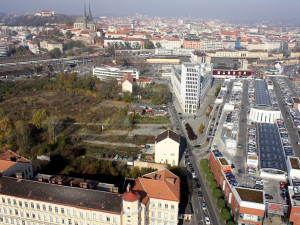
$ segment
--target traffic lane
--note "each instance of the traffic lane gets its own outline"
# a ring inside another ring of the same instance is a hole
[[[208,214],[211,215],[210,218],[210,219],[212,223],[210,224],[215,224],[215,225],[219,224],[217,217],[219,216],[215,211],[215,203],[212,199],[211,195],[208,193],[207,189],[209,188],[206,184],[205,178],[205,174],[203,178],[200,174],[199,166],[196,162],[193,156],[191,150],[188,154],[191,161],[192,165],[196,166],[195,173],[196,177],[200,180],[199,181],[201,188],[201,190],[203,194],[205,202],[206,202]],[[190,145],[189,147],[191,147]]]

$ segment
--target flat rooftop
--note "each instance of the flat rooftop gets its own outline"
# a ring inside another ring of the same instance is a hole
[[[291,165],[292,169],[300,169],[300,165],[298,159],[298,158],[293,157],[289,157],[289,158]]]
[[[227,162],[226,158],[222,158],[220,157],[219,159],[222,165],[229,165],[228,160]]]
[[[262,123],[257,123],[258,148],[260,169],[269,169],[280,170],[284,172],[286,171],[286,168],[285,159],[282,147],[280,138],[276,124]]]
[[[262,80],[256,80],[254,81],[255,93],[255,106],[272,106],[270,98],[267,87],[266,82]]]
[[[41,201],[64,205],[68,205],[73,207],[77,207],[109,212],[120,214],[122,210],[122,195],[120,194],[100,191],[89,189],[80,188],[61,185],[40,182],[29,180],[23,180],[23,179],[18,182],[18,179],[9,177],[0,177],[0,194],[16,197]]]
[[[235,188],[239,195],[242,201],[246,201],[258,203],[264,204],[264,200],[263,191],[261,190],[250,189],[246,188],[237,187]]]

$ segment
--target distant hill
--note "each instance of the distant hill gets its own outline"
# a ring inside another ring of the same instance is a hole
[[[60,14],[58,14],[52,17],[43,17],[31,15],[23,15],[8,23],[7,24],[7,25],[14,26],[44,26],[50,24],[60,24],[73,25],[74,22],[76,18],[73,16],[64,15]]]

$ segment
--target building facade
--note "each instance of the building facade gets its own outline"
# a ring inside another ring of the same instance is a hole
[[[178,207],[180,200],[180,179],[166,168],[158,171],[144,175],[136,180],[133,188],[122,194],[79,187],[67,186],[63,184],[53,184],[49,181],[37,181],[6,177],[1,174],[0,179],[0,224],[43,225],[55,224],[60,225],[64,224],[71,225],[102,225],[107,224],[134,225],[163,224],[174,225],[178,223]]]
[[[173,131],[168,129],[157,136],[155,142],[155,162],[158,163],[164,163],[169,164],[173,166],[178,166],[179,162],[180,142],[180,135]]]
[[[121,82],[125,74],[129,73],[134,77],[132,78],[138,79],[140,74],[138,70],[134,68],[135,69],[130,69],[118,67],[110,66],[103,66],[99,67],[94,67],[93,70],[93,75],[103,80],[105,79],[114,78]]]
[[[182,108],[185,113],[195,114],[200,107],[200,103],[204,98],[207,92],[211,86],[212,78],[212,64],[187,63],[183,63],[181,66],[181,70],[177,68],[173,67],[173,71],[171,79],[171,84],[172,82],[174,92]]]
[[[84,6],[84,16],[82,17],[77,17],[74,23],[74,29],[78,29],[81,30],[86,29],[96,31],[96,24],[94,23],[92,15],[90,5],[89,8],[89,15],[87,15],[85,5]]]

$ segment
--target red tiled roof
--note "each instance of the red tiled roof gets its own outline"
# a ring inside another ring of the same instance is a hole
[[[227,31],[223,30],[219,33],[221,33],[221,35],[235,35],[236,37],[237,33],[238,32],[231,31]]]
[[[13,161],[19,162],[30,163],[31,161],[15,153],[10,150],[7,150],[6,152],[1,155],[0,156],[0,160]]]
[[[125,76],[123,78],[122,83],[124,83],[127,79],[132,85],[133,83],[133,75],[132,77],[131,73],[129,73],[125,74]]]
[[[147,78],[145,79],[136,79],[136,82],[151,82],[151,78]]]
[[[142,178],[137,178],[136,182],[132,190],[138,192],[141,196],[141,203],[146,204],[150,198],[160,199],[173,201],[180,202],[180,178],[175,175],[168,170],[167,169],[163,169],[158,171],[144,175]]]
[[[127,192],[123,194],[122,198],[124,201],[131,202],[138,201],[136,200],[140,199],[140,195],[136,192],[130,192],[132,191],[128,192]]]
[[[4,172],[18,162],[4,160],[0,160],[0,172]]]

